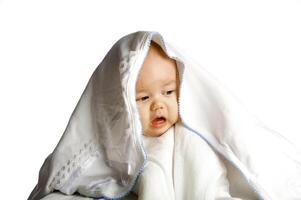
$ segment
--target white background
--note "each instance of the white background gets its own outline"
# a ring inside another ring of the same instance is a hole
[[[282,0],[238,1],[213,0],[207,1],[135,1],[67,0],[32,1],[0,0],[0,135],[0,164],[1,190],[0,199],[26,199],[37,182],[39,170],[45,158],[54,149],[67,125],[69,118],[79,99],[92,73],[116,41],[124,35],[140,30],[150,30],[157,31],[195,60],[225,84],[250,111],[268,126],[288,137],[300,147],[301,143],[300,115],[301,111],[300,73],[301,61],[301,1]]]

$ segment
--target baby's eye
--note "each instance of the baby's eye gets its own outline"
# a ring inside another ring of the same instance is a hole
[[[167,93],[165,94],[169,95],[173,93],[174,91],[175,90],[170,90],[165,92]]]
[[[145,96],[140,99],[143,101],[144,101],[148,99],[150,97],[147,96]]]
[[[140,101],[145,101],[150,97],[146,96],[144,96],[138,99],[137,100],[137,101],[142,100]]]

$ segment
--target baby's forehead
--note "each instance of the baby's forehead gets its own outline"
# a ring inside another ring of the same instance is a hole
[[[171,71],[177,70],[177,68],[176,61],[168,56],[159,45],[154,43],[154,44],[151,45],[147,54],[144,60],[141,70],[140,70],[142,74],[145,71],[149,72],[150,71],[155,72],[159,72],[169,70],[173,70]]]
[[[139,72],[138,79],[137,77],[136,87],[140,88],[142,87],[146,88],[144,87],[158,86],[158,85],[162,86],[166,84],[171,84],[169,83],[173,82],[177,83],[178,74],[176,62],[175,60],[167,56],[165,52],[161,48],[158,44],[154,43],[152,43],[149,50],[147,55]]]
[[[140,78],[136,83],[136,88],[139,89],[153,88],[157,87],[161,87],[177,85],[177,79],[171,76],[170,77],[160,78],[162,79],[155,77],[152,76],[148,77]]]

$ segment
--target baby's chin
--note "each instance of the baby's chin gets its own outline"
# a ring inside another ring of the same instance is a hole
[[[167,123],[164,127],[158,128],[148,128],[148,130],[145,130],[144,133],[145,136],[154,137],[159,137],[165,133],[172,125],[168,124]]]
[[[152,137],[159,137],[165,133],[167,131],[163,132],[148,132],[144,133],[145,136]]]

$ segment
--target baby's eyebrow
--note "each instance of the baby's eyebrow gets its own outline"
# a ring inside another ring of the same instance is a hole
[[[145,88],[141,87],[140,87],[136,89],[136,94],[140,93],[144,93],[145,92]]]
[[[177,83],[176,82],[175,80],[172,80],[168,82],[163,85],[169,85],[173,83]]]
[[[163,84],[163,86],[167,86],[172,84],[176,84],[176,81],[175,80],[171,80],[169,81],[164,83],[162,80]],[[140,93],[144,93],[145,91],[146,90],[142,87],[141,89],[140,87],[136,89],[136,94]]]
[[[145,91],[142,89],[138,89],[137,91],[136,89],[136,94],[140,93],[144,93]]]

